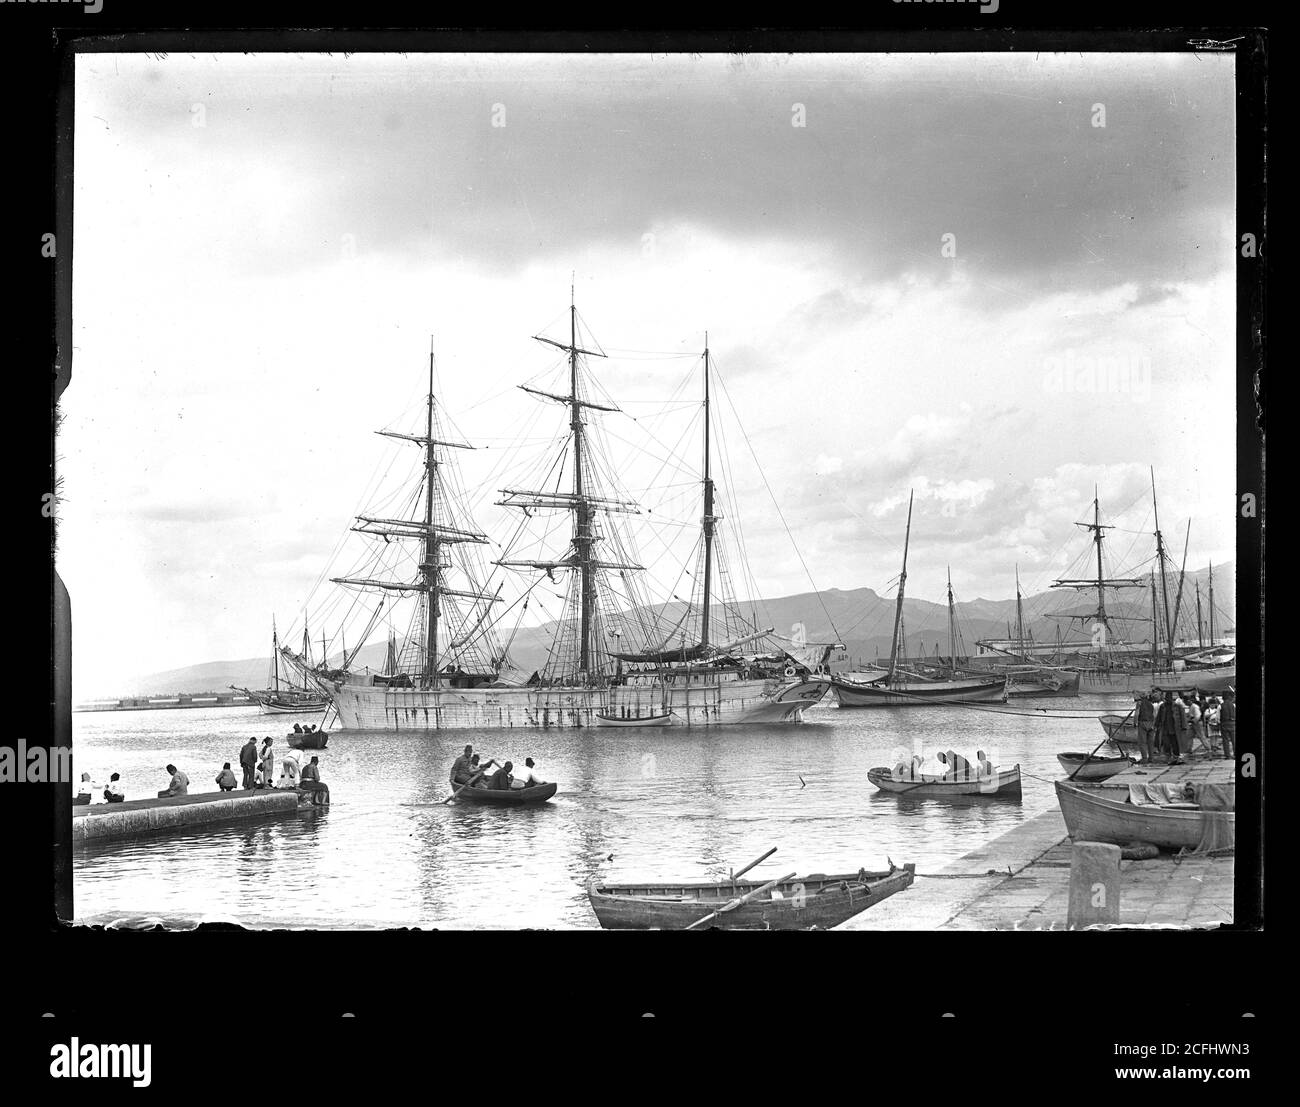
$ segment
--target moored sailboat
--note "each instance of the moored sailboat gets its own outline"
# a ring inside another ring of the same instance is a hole
[[[323,710],[327,705],[327,699],[318,689],[307,687],[303,681],[294,679],[293,675],[281,673],[281,654],[277,631],[273,620],[273,637],[270,675],[267,688],[259,690],[231,687],[246,694],[266,714],[303,714]],[[304,628],[303,656],[307,655],[309,647],[307,632]]]
[[[912,511],[912,497],[910,496],[902,566],[897,592],[895,617],[889,667],[884,676],[870,681],[854,681],[842,676],[831,677],[833,694],[840,708],[924,706],[947,704],[992,703],[1006,702],[1007,694],[1007,676],[964,676],[957,673],[953,626],[954,613],[951,586],[949,581],[950,659],[951,674],[946,678],[934,678],[902,670],[899,665],[900,631],[907,573],[906,569]]]

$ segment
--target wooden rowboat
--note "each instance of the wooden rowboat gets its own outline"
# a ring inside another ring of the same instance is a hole
[[[1092,781],[1105,779],[1124,771],[1137,763],[1132,757],[1105,757],[1076,752],[1066,752],[1057,755],[1058,761],[1067,774],[1077,781]]]
[[[465,802],[494,805],[513,806],[544,803],[556,794],[557,783],[547,783],[518,789],[499,789],[468,787],[461,790],[455,795],[456,802]]]
[[[1077,841],[1094,841],[1125,845],[1135,842],[1149,843],[1168,850],[1197,849],[1206,833],[1208,822],[1213,820],[1224,824],[1219,829],[1230,841],[1235,829],[1234,811],[1204,811],[1192,805],[1167,806],[1129,803],[1127,788],[1101,786],[1080,786],[1057,780],[1055,786],[1059,804],[1071,838]]]
[[[607,712],[598,712],[595,716],[597,727],[653,727],[670,725],[672,720],[672,712],[665,711],[641,716],[622,716]]]
[[[896,775],[893,769],[876,766],[868,771],[868,780],[882,791],[902,795],[933,798],[960,796],[1017,796],[1021,794],[1021,767],[1017,764],[1009,769],[995,770],[992,776],[976,776],[972,765],[972,774],[969,779],[946,776],[921,775],[913,778],[907,775]]]
[[[286,736],[288,744],[292,749],[325,749],[327,745],[328,734],[322,730],[309,733],[291,733]]]
[[[909,864],[886,872],[860,871],[852,874],[795,877],[779,882],[771,890],[711,919],[707,926],[731,930],[789,930],[833,927],[913,884],[916,866]],[[588,884],[588,896],[601,926],[606,929],[662,929],[683,930],[744,895],[764,887],[763,880],[737,880],[720,883],[626,884]]]
[[[1111,742],[1120,747],[1136,747],[1138,743],[1137,725],[1131,711],[1128,715],[1108,714],[1099,717],[1099,721]]]

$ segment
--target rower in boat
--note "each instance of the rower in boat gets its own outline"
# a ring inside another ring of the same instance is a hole
[[[491,776],[488,788],[495,790],[508,790],[511,788],[513,763],[508,761]]]
[[[463,754],[455,760],[451,769],[449,780],[452,785],[457,787],[469,783],[479,772],[484,772],[497,762],[491,760],[485,765],[479,766],[479,756],[474,754],[472,745],[465,745]]]
[[[983,750],[979,750],[977,753],[976,771],[978,779],[991,780],[995,773],[995,768]]]

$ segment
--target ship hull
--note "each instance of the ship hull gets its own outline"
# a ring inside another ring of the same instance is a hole
[[[858,684],[838,679],[833,682],[834,694],[840,708],[877,707],[931,706],[943,704],[990,703],[1006,702],[1007,694],[1007,678],[996,678],[989,680],[959,680],[924,682],[896,682],[892,685],[878,684]]]
[[[703,682],[683,686],[619,685],[598,688],[554,687],[399,689],[342,683],[329,686],[343,729],[380,731],[464,729],[579,728],[609,725],[599,716],[648,715],[669,711],[669,726],[708,727],[726,725],[799,722],[805,710],[821,701],[830,687],[829,680],[813,678],[808,680]]]
[[[1236,685],[1235,665],[1217,669],[1153,670],[1124,671],[1120,670],[1080,670],[1080,690],[1083,694],[1148,692],[1154,689],[1180,691],[1222,692]]]

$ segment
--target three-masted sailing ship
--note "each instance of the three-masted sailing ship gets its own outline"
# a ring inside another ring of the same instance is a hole
[[[956,664],[955,619],[951,582],[948,589],[950,641],[949,673],[945,676],[932,677],[901,667],[899,656],[912,510],[912,497],[910,496],[902,566],[897,591],[895,616],[889,666],[884,676],[868,681],[854,681],[838,675],[832,678],[833,693],[840,707],[891,707],[1006,702],[1008,681],[1006,676],[967,676],[960,673]]]
[[[234,689],[243,692],[260,707],[262,714],[304,714],[323,710],[327,705],[327,697],[317,688],[307,686],[300,675],[301,666],[286,666],[283,675],[281,669],[283,664],[277,630],[273,618],[273,633],[271,667],[268,677],[268,687],[260,690],[241,688]],[[304,626],[303,656],[310,665],[308,633]]]
[[[1235,685],[1236,677],[1232,654],[1221,651],[1196,652],[1177,646],[1183,603],[1186,551],[1172,605],[1170,601],[1170,559],[1160,527],[1154,480],[1152,475],[1152,503],[1154,515],[1155,563],[1145,578],[1107,576],[1103,554],[1105,531],[1115,528],[1102,523],[1098,490],[1094,493],[1092,520],[1075,524],[1091,533],[1090,542],[1095,547],[1096,577],[1061,578],[1053,581],[1051,587],[1096,594],[1096,606],[1088,610],[1052,613],[1081,624],[1090,637],[1083,641],[1061,640],[1054,648],[1055,656],[1079,674],[1082,693],[1127,693],[1160,690],[1218,692]],[[1135,641],[1122,634],[1123,624],[1136,618],[1107,606],[1107,592],[1149,591],[1149,609],[1150,637]],[[983,652],[1003,651],[996,642],[980,642]],[[1211,593],[1211,616],[1215,612]]]
[[[470,728],[715,725],[796,721],[831,688],[824,664],[835,644],[807,644],[752,625],[720,642],[714,630],[715,490],[710,461],[709,356],[706,339],[704,353],[702,571],[693,575],[703,587],[693,623],[684,616],[668,629],[631,583],[642,570],[614,518],[640,511],[635,502],[606,494],[601,480],[611,468],[594,457],[587,420],[619,408],[596,401],[586,358],[607,355],[579,344],[577,310],[570,300],[568,343],[539,335],[533,338],[565,352],[567,392],[518,386],[537,400],[560,405],[567,414],[567,434],[554,435],[555,458],[532,488],[501,488],[497,505],[520,511],[519,529],[491,565],[555,586],[564,573],[565,618],[555,621],[546,663],[529,676],[512,662],[509,651],[519,624],[506,636],[506,615],[520,603],[489,583],[495,575],[473,551],[490,541],[471,519],[452,460],[454,451],[474,447],[446,436],[436,389],[432,346],[423,433],[378,432],[411,443],[423,451],[421,494],[406,517],[358,516],[352,529],[390,545],[408,543],[419,551],[414,580],[350,576],[330,578],[344,587],[416,599],[417,612],[401,650],[391,638],[384,673],[363,671],[355,661],[367,634],[336,668],[303,665],[305,673],[333,701],[344,729],[389,731]],[[569,515],[565,546],[548,556],[516,557],[517,538],[532,517],[554,518]]]

